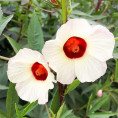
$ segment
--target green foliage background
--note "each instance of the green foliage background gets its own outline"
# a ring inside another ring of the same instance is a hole
[[[92,24],[101,24],[105,26],[113,33],[116,38],[116,42],[114,50],[114,55],[113,53],[114,58],[107,61],[108,67],[106,74],[99,79],[93,83],[80,83],[77,79],[70,85],[65,90],[63,103],[61,107],[59,105],[59,91],[57,85],[55,85],[55,88],[49,92],[49,100],[48,105],[52,118],[118,118],[118,37],[118,0],[73,0],[68,0],[68,19],[73,18],[81,18],[79,17],[85,18]],[[45,41],[55,38],[56,31],[62,25],[61,7],[50,3],[45,0],[32,0],[28,3],[22,6],[20,1],[14,2],[0,1],[1,6],[0,15],[0,55],[7,57],[12,57],[17,53],[19,49],[26,47],[37,50],[41,52],[43,46]],[[44,105],[38,105],[37,101],[30,104],[26,102],[21,100],[17,95],[15,89],[15,85],[9,82],[6,74],[7,68],[7,62],[1,59],[0,62],[0,118],[21,118],[25,117],[30,118],[49,118]],[[102,98],[97,98],[97,92],[99,89],[103,89],[103,94]],[[101,1],[100,5],[98,3]]]

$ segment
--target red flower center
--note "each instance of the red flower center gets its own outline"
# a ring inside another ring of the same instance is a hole
[[[68,39],[64,45],[63,48],[64,51],[66,56],[72,59],[79,58],[83,56],[86,50],[87,44],[84,39],[83,39],[79,37],[72,37]]]
[[[41,64],[37,62],[36,62],[32,65],[31,70],[36,80],[38,80],[42,81],[46,80],[47,76],[48,76],[48,72],[45,67]]]

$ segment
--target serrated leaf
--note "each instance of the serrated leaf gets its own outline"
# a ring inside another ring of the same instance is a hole
[[[110,118],[108,117],[113,116],[118,115],[118,113],[108,112],[98,112],[94,113],[87,115],[91,118]]]
[[[50,108],[55,115],[59,109],[60,105],[59,96],[59,92],[58,87],[53,97]]]
[[[34,50],[40,51],[40,53],[42,49],[44,44],[43,34],[40,23],[39,24],[38,16],[34,13],[32,17],[31,18],[28,28],[28,42],[29,48],[33,49]]]
[[[4,35],[7,39],[11,45],[15,52],[16,53],[22,48],[17,42],[10,37],[5,35],[4,33]]]
[[[96,102],[88,112],[89,113],[91,113],[97,110],[109,99],[109,95],[104,97],[103,97],[98,100],[97,103]]]
[[[15,88],[15,84],[14,84],[10,82],[9,88],[7,94],[6,104],[7,110],[7,118],[12,118],[12,117],[15,113],[15,103],[18,103],[19,98],[16,92]]]
[[[77,79],[75,80],[74,80],[72,84],[68,85],[68,86],[65,91],[64,95],[65,95],[74,90],[80,83],[81,82]]]

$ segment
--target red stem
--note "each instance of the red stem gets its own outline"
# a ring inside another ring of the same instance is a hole
[[[62,105],[64,92],[63,89],[63,85],[62,84],[58,82],[59,91],[60,97],[60,107]]]
[[[101,15],[104,15],[107,9],[108,8],[105,8],[102,13]]]
[[[99,9],[101,2],[101,0],[98,0],[97,5],[96,9],[95,7],[95,11],[96,13]]]

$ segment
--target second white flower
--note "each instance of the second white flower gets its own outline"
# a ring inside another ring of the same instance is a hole
[[[84,19],[72,19],[67,22],[67,23],[62,25],[58,30],[57,33],[56,38],[55,40],[51,40],[46,42],[42,51],[43,54],[46,59],[49,63],[50,67],[57,72],[57,81],[58,81],[63,84],[71,84],[75,78],[76,76],[80,81],[81,82],[92,82],[99,78],[103,75],[105,74],[107,68],[106,61],[111,58],[112,58],[112,54],[114,46],[115,43],[113,34],[105,27],[100,25],[91,25]]]

